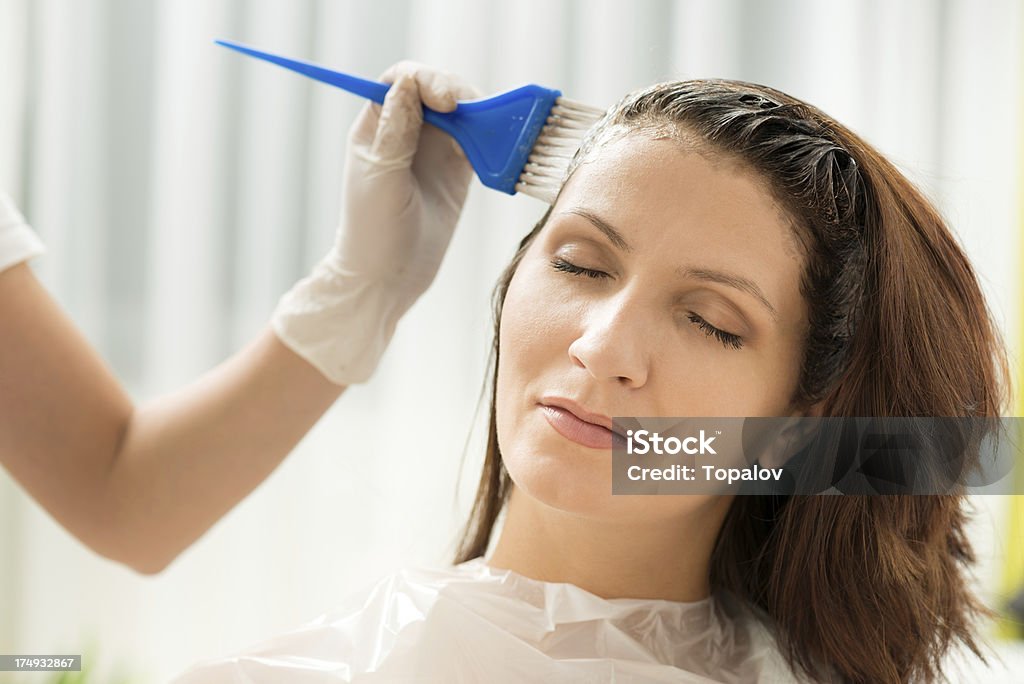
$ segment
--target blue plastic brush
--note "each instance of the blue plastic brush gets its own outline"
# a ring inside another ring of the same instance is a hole
[[[523,193],[549,203],[553,202],[569,162],[578,148],[586,131],[604,114],[604,110],[561,98],[561,92],[536,85],[527,85],[488,98],[458,102],[455,111],[444,113],[424,107],[424,120],[451,135],[460,145],[484,185],[509,194]],[[390,85],[357,77],[307,62],[272,54],[231,41],[217,40],[219,44],[245,54],[271,62],[381,104]]]

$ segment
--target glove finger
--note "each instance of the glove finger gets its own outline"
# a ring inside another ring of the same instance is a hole
[[[423,103],[436,112],[450,112],[455,110],[457,94],[451,91],[447,85],[450,75],[428,66],[418,61],[404,59],[389,66],[379,79],[385,83],[390,83],[402,76],[409,76],[415,80],[420,92]]]
[[[465,154],[456,140],[447,134],[431,126],[425,126],[420,135],[420,144],[419,151],[412,167],[413,172],[424,187],[433,190],[444,186],[467,187],[474,172]]]
[[[455,102],[462,101],[480,99],[484,95],[480,90],[459,76],[447,71],[433,71],[431,75],[431,86],[439,92],[444,93],[446,97],[451,97]],[[445,160],[454,157],[460,160],[467,160],[464,151],[454,138],[446,137],[442,144],[445,151],[441,156]]]
[[[477,99],[483,96],[482,91],[453,73],[433,68],[418,62],[404,60],[390,66],[378,79],[389,84],[402,75],[409,75],[415,78],[424,104],[432,109],[443,112],[454,111],[458,100],[468,100]],[[446,138],[441,141],[442,148],[447,151],[441,156],[466,160],[465,153],[454,139]]]
[[[408,76],[402,75],[395,81],[385,98],[378,121],[376,133],[369,152],[376,159],[408,166],[415,155],[419,141],[419,136],[422,125],[422,113],[421,102],[416,81]]]
[[[458,76],[449,72],[437,72],[434,76],[434,85],[439,90],[450,95],[458,101],[473,100],[483,97],[482,91]],[[461,160],[467,159],[464,151],[455,139],[451,137],[449,144],[453,156]]]
[[[474,99],[481,96],[480,91],[456,75],[416,62],[405,60],[392,65],[382,74],[379,80],[390,83],[402,75],[409,75],[416,79],[423,103],[429,108],[442,112],[449,112],[454,110],[459,99]]]
[[[437,71],[433,73],[433,84],[436,89],[440,91],[451,95],[458,100],[469,100],[481,98],[484,94],[477,88],[458,75],[445,71]]]
[[[412,171],[423,193],[426,211],[435,217],[434,221],[428,222],[432,232],[438,231],[448,234],[449,239],[466,198],[473,173],[471,165],[459,146],[450,136],[431,126],[425,126],[421,134],[420,150],[413,162]]]
[[[456,99],[474,99],[482,96],[480,91],[453,74],[437,70],[413,61],[404,61],[391,65],[377,80],[392,85],[401,75],[407,75],[416,79],[423,103],[429,107],[438,111],[452,111],[456,105]],[[376,134],[382,106],[369,101],[360,112],[349,133],[349,140],[352,144],[368,147],[372,144]]]
[[[366,103],[360,111],[356,119],[349,129],[348,138],[349,146],[358,146],[367,148],[372,144],[375,137],[381,112],[381,105],[371,101]]]

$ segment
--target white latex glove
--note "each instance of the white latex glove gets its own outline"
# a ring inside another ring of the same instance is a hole
[[[306,277],[280,299],[271,322],[280,340],[321,371],[332,382],[343,386],[364,381],[371,376],[401,317],[433,281],[453,233],[474,172],[455,140],[432,125],[423,125],[421,104],[442,112],[454,110],[457,99],[479,98],[479,91],[452,75],[405,60],[390,67],[378,80],[393,84],[382,105],[368,102],[349,131],[343,182],[342,217],[333,248]]]

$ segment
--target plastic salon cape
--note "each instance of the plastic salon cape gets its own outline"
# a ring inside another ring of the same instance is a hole
[[[642,599],[603,599],[571,584],[542,582],[487,565],[480,557],[452,567],[434,570],[408,569],[390,575],[366,591],[349,598],[344,606],[302,627],[230,657],[201,663],[184,673],[173,684],[221,684],[280,683],[299,684],[412,682],[452,684],[466,682],[630,683],[795,682],[766,628],[747,609],[716,597],[690,603]]]

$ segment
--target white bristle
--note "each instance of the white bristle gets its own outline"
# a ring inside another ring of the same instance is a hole
[[[545,125],[537,139],[516,185],[516,191],[533,197],[549,204],[553,203],[570,162],[578,149],[586,132],[605,114],[605,110],[576,102],[560,97],[552,107]]]

